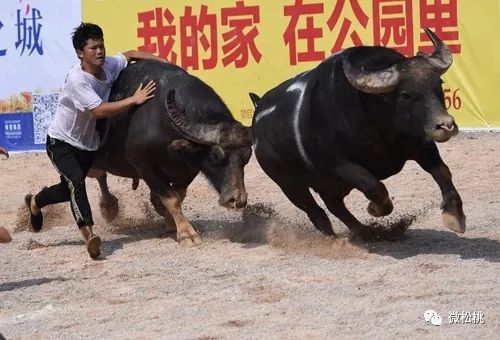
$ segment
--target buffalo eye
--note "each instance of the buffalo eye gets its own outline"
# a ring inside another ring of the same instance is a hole
[[[401,94],[400,95],[403,100],[411,100],[412,97],[411,96],[408,92],[401,92]]]
[[[218,146],[219,145],[214,145],[211,149],[210,154],[210,158],[212,162],[216,164],[220,164],[224,162],[226,158],[225,152],[222,147]]]

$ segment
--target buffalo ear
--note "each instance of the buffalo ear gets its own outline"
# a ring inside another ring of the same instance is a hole
[[[258,103],[261,99],[257,94],[253,93],[250,92],[249,94],[250,100],[251,98],[252,103],[254,106],[254,108],[256,108]]]
[[[169,152],[170,153],[179,157],[184,158],[195,155],[196,153],[200,148],[200,147],[194,144],[187,140],[183,139],[177,139],[173,141],[172,141],[168,147],[167,148]]]

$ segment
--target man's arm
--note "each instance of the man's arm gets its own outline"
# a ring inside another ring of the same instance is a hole
[[[163,62],[168,62],[166,60],[149,53],[134,50],[130,50],[122,53],[126,58],[128,63],[132,61],[145,60],[155,60]]]
[[[139,105],[143,103],[154,96],[155,86],[155,81],[150,81],[143,89],[142,82],[133,95],[127,98],[114,102],[103,102],[95,108],[90,111],[97,119],[107,118],[126,111],[130,108],[135,105]]]

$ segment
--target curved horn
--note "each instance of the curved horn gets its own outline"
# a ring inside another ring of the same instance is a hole
[[[386,69],[378,71],[366,71],[355,68],[345,57],[343,60],[343,67],[346,77],[353,87],[363,92],[376,94],[385,93],[393,91],[398,84],[400,79],[399,73],[395,66],[392,66]]]
[[[5,148],[1,147],[0,148],[0,154],[4,154],[7,158],[9,158],[9,154],[7,150]]]
[[[431,40],[433,44],[435,49],[431,56],[427,57],[427,59],[435,68],[439,70],[441,74],[445,73],[451,65],[453,61],[452,53],[439,37],[427,27],[423,27],[424,31]]]
[[[220,135],[220,126],[212,124],[202,124],[188,121],[183,113],[178,108],[175,99],[175,90],[171,89],[167,95],[167,112],[174,127],[183,137],[196,143],[205,144],[207,145],[218,144]]]

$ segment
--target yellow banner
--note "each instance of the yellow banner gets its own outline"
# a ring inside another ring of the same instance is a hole
[[[108,53],[136,49],[151,52],[181,66],[213,87],[228,105],[236,118],[249,126],[253,111],[248,92],[254,92],[260,95],[285,80],[302,71],[312,68],[332,53],[351,46],[368,45],[381,45],[395,48],[407,56],[415,55],[419,50],[430,53],[432,45],[420,27],[430,27],[453,51],[454,63],[444,77],[445,102],[461,127],[476,128],[500,127],[500,111],[495,99],[499,95],[495,83],[500,77],[500,3],[496,0],[473,1],[469,0],[342,0],[331,1],[311,0],[247,0],[243,1],[231,0],[204,1],[198,0],[177,1],[155,0],[82,0],[82,12],[84,20],[98,24],[103,28]]]

